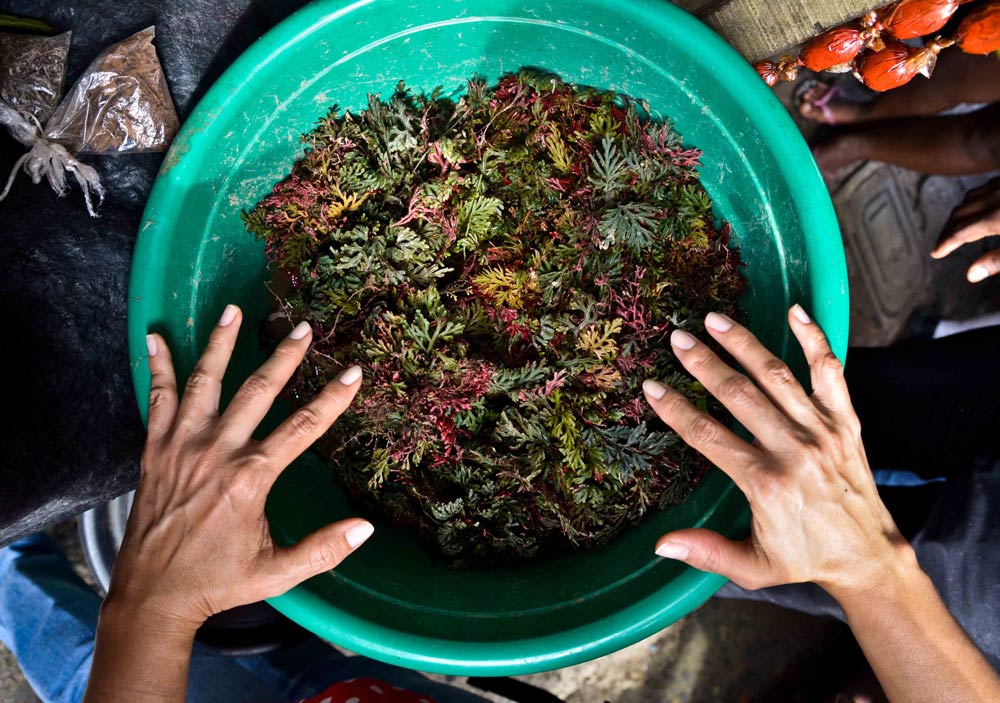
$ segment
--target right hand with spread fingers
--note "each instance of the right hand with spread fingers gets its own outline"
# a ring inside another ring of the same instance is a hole
[[[748,498],[752,512],[751,534],[743,541],[733,541],[707,529],[682,529],[662,536],[655,550],[662,556],[683,561],[698,569],[721,574],[749,589],[799,582],[816,582],[836,596],[862,592],[877,588],[885,575],[914,563],[914,554],[879,497],[861,439],[859,422],[852,407],[840,362],[832,352],[824,334],[799,305],[789,310],[788,321],[809,362],[813,392],[808,394],[783,362],[770,353],[747,329],[722,314],[710,313],[705,320],[706,330],[750,375],[740,374],[691,334],[677,329],[671,337],[672,348],[685,368],[713,394],[756,439],[748,443],[719,421],[696,409],[682,394],[652,379],[643,384],[647,399],[658,415],[686,441],[729,475]]]

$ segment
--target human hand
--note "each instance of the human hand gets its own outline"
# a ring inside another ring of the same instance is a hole
[[[968,192],[962,203],[954,209],[931,256],[936,259],[944,258],[963,245],[989,237],[1000,235],[1000,178],[996,178],[983,185]],[[967,279],[974,284],[1000,272],[1000,249],[996,249],[982,255],[970,267],[967,272]]]
[[[796,582],[815,582],[839,599],[879,587],[882,580],[915,563],[912,550],[898,530],[878,494],[861,442],[860,426],[849,397],[840,362],[831,351],[824,333],[799,306],[792,307],[787,319],[810,365],[813,394],[808,395],[784,363],[771,354],[746,328],[715,312],[705,318],[706,329],[747,371],[756,383],[723,362],[709,347],[679,329],[671,335],[671,346],[681,362],[756,438],[752,444],[741,439],[720,422],[695,408],[682,394],[652,379],[644,383],[646,398],[658,415],[688,443],[728,474],[747,497],[752,511],[751,532],[744,541],[732,541],[707,529],[683,529],[661,536],[655,551],[662,556],[680,560],[698,569],[722,574],[743,587],[752,589]]]
[[[335,567],[373,533],[372,524],[358,518],[327,525],[289,548],[273,543],[263,507],[271,486],[286,466],[318,439],[350,404],[360,385],[361,369],[353,365],[322,390],[313,401],[293,413],[268,438],[257,442],[251,435],[302,360],[312,339],[308,323],[300,323],[279,345],[272,356],[245,381],[223,414],[219,413],[221,384],[243,317],[237,306],[227,306],[179,400],[169,348],[158,334],[147,336],[151,381],[147,442],[142,457],[140,479],[122,547],[115,561],[107,604],[158,619],[160,624],[194,630],[214,613],[281,594],[304,580]]]

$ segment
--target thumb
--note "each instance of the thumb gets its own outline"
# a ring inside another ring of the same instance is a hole
[[[358,518],[352,518],[327,525],[310,534],[293,546],[280,548],[277,552],[274,565],[277,572],[290,582],[288,589],[312,577],[326,572],[336,567],[372,535],[374,528],[369,522]]]
[[[974,283],[979,282],[989,277],[1000,273],[1000,249],[996,249],[988,252],[976,260],[968,270],[967,275],[967,280]]]
[[[722,575],[742,587],[752,590],[770,585],[769,570],[767,563],[756,551],[750,540],[736,541],[730,540],[711,530],[698,528],[680,530],[663,535],[658,541],[655,550],[659,556],[681,561],[697,569]]]

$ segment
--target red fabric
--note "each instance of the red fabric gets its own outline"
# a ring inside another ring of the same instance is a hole
[[[324,691],[316,696],[302,701],[299,703],[438,703],[434,698],[396,687],[377,679],[368,677],[350,680],[334,684]]]

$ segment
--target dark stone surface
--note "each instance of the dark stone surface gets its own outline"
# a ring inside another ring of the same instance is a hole
[[[22,173],[0,208],[0,297],[5,333],[0,340],[0,366],[5,372],[6,416],[0,434],[0,546],[134,488],[143,433],[131,385],[126,344],[126,308],[129,265],[142,211],[163,154],[86,157],[99,171],[108,193],[99,220],[88,217],[78,189],[59,199],[46,184],[35,185]],[[254,2],[247,0],[167,0],[159,2],[0,0],[0,12],[40,17],[61,30],[73,30],[67,79],[68,87],[102,49],[147,26],[156,25],[156,46],[181,120],[228,65],[261,34],[304,3],[300,1]],[[0,129],[0,173],[5,176],[24,148]]]

